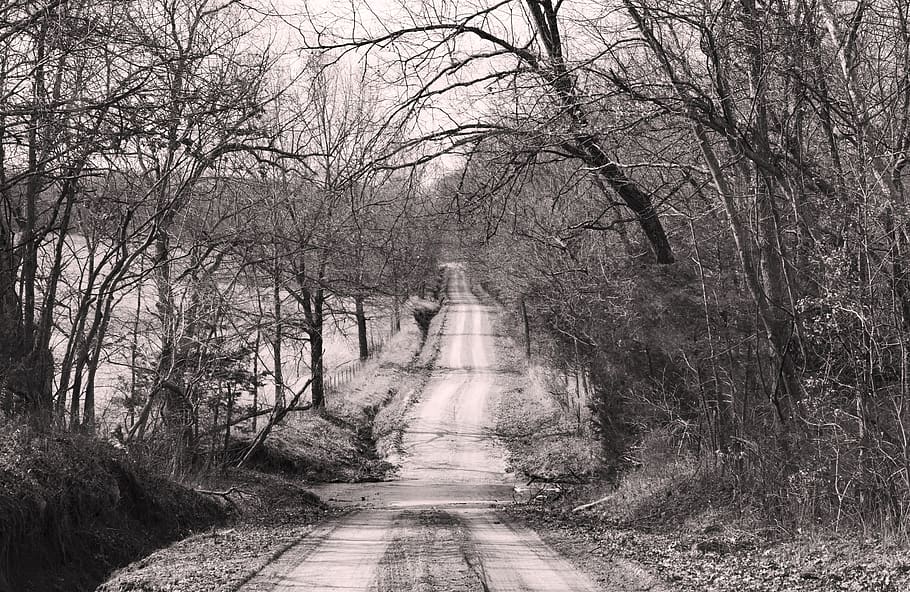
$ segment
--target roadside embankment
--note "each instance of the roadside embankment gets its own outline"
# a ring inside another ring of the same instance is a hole
[[[499,368],[506,380],[499,402],[496,433],[509,449],[511,469],[526,476],[529,485],[514,496],[518,502],[504,511],[511,518],[532,527],[548,544],[613,590],[787,592],[857,591],[896,592],[910,590],[910,554],[905,541],[855,531],[835,533],[822,528],[787,528],[737,493],[730,479],[698,464],[657,432],[644,436],[634,451],[639,465],[609,479],[599,465],[600,447],[595,434],[559,404],[558,390],[563,386],[543,360],[527,361],[516,344],[522,338],[513,317],[510,322],[500,306],[500,314],[493,314]],[[474,286],[475,295],[491,305],[496,301],[480,287]]]
[[[358,363],[356,374],[349,380],[326,392],[326,408],[320,412],[304,411],[291,413],[283,424],[274,429],[262,449],[249,463],[250,468],[293,476],[309,482],[349,482],[382,481],[395,471],[387,457],[395,451],[407,410],[419,396],[428,365],[432,364],[439,347],[439,334],[446,315],[440,301],[411,298],[403,307],[399,328],[384,345],[379,355]],[[444,289],[446,274],[441,272],[428,291],[428,295],[438,295]],[[245,448],[256,434],[250,432],[237,436],[238,449]],[[428,309],[437,311],[427,317]]]
[[[616,523],[614,513],[600,508],[572,513],[570,504],[556,502],[523,505],[510,508],[509,515],[533,527],[547,543],[591,573],[612,573],[617,564],[626,571],[648,573],[655,587],[646,589],[715,592],[831,592],[835,591],[904,592],[910,589],[910,552],[902,542],[867,538],[858,533],[787,532],[776,529],[741,525],[734,521],[700,520],[693,516],[686,528],[666,522],[658,514],[643,527],[632,522]],[[700,500],[705,512],[717,515],[711,501],[704,499],[704,489],[699,489],[697,498],[677,501],[684,506]],[[669,498],[663,503],[670,513],[677,502]]]
[[[98,588],[97,592],[204,592],[236,590],[261,568],[306,536],[318,522],[334,514],[322,505],[318,498],[304,488],[299,481],[279,476],[244,471],[230,473],[213,485],[223,492],[233,491],[228,496],[237,511],[229,524],[195,534],[157,551],[147,557],[120,570]]]
[[[495,413],[496,435],[509,452],[509,470],[529,481],[570,482],[576,484],[595,479],[600,469],[599,448],[588,426],[576,416],[572,416],[556,397],[556,392],[561,386],[554,378],[555,374],[537,360],[529,361],[521,354],[522,350],[516,343],[515,328],[497,301],[476,283],[472,288],[473,293],[489,308],[493,340],[498,405]]]
[[[4,592],[76,592],[92,590],[111,570],[191,532],[203,530],[223,521],[227,514],[225,507],[210,498],[148,472],[114,448],[87,436],[39,433],[26,427],[7,424],[0,427],[0,589]]]

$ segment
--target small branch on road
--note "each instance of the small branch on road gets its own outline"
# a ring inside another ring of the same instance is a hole
[[[537,483],[576,485],[580,485],[586,482],[586,480],[573,473],[567,474],[560,474],[552,476],[546,476],[530,473],[525,473],[529,478],[526,485]]]

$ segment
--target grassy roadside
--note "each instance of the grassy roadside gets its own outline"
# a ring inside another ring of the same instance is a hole
[[[616,584],[616,590],[636,590],[645,582],[644,589],[719,592],[813,592],[836,591],[903,592],[910,590],[910,551],[905,541],[856,532],[833,533],[821,527],[788,530],[765,515],[749,500],[736,495],[729,478],[706,471],[666,450],[660,437],[645,441],[641,454],[645,464],[624,475],[617,486],[594,479],[583,486],[570,486],[559,499],[519,505],[508,509],[509,514],[533,527],[541,537],[584,569],[606,581],[624,580],[639,583],[625,587]]]
[[[254,468],[291,475],[309,482],[355,482],[384,480],[394,468],[384,457],[387,425],[395,425],[383,419],[389,414],[388,408],[396,409],[401,392],[408,393],[417,375],[416,361],[421,352],[420,332],[414,320],[408,316],[402,319],[401,328],[386,345],[380,355],[364,364],[357,376],[340,388],[326,393],[326,410],[320,414],[307,411],[292,414],[283,425],[274,429],[262,451],[252,462]],[[242,447],[253,438],[254,433],[247,433],[237,440]]]
[[[493,315],[498,360],[504,376],[497,417],[497,433],[509,451],[511,468],[526,475],[579,483],[563,483],[561,493],[531,486],[527,503],[518,503],[503,511],[534,529],[545,541],[612,590],[779,592],[865,591],[874,592],[905,592],[910,589],[910,552],[905,541],[889,540],[857,533],[828,533],[821,529],[786,531],[761,515],[747,500],[737,498],[723,478],[706,473],[665,446],[659,435],[643,443],[643,467],[624,475],[616,487],[606,481],[598,467],[599,446],[590,432],[579,427],[549,392],[546,368],[527,363],[516,346],[515,329],[501,313]],[[490,306],[496,302],[480,288],[474,293]],[[577,506],[594,501],[599,503],[573,513]]]
[[[444,305],[440,311],[431,321],[426,340],[418,353],[405,365],[386,366],[374,379],[372,385],[388,383],[387,396],[382,406],[377,408],[372,425],[372,435],[378,454],[394,463],[400,458],[402,437],[407,421],[407,415],[412,406],[417,403],[430,375],[430,371],[438,356],[441,346],[441,339],[448,317],[448,309]]]
[[[509,470],[526,479],[580,482],[596,478],[599,448],[590,433],[588,426],[568,414],[551,393],[553,389],[552,378],[546,367],[525,359],[516,343],[515,327],[506,316],[497,303],[481,286],[474,284],[471,290],[481,302],[489,307],[495,357],[497,400],[495,415],[497,437],[505,446],[509,454]]]

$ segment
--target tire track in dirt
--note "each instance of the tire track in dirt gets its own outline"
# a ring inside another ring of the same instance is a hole
[[[467,558],[471,543],[468,532],[460,519],[452,514],[439,510],[405,511],[399,514],[394,535],[386,553],[380,563],[376,592],[398,592],[404,590],[419,592],[452,592],[466,590],[482,590],[484,586],[480,577]]]
[[[498,592],[595,592],[600,589],[593,581],[546,545],[533,531],[502,520],[500,516],[488,510],[477,509],[459,511],[460,518],[470,534],[474,553],[482,567],[483,589]]]
[[[377,576],[377,568],[389,545],[396,512],[382,510],[356,512],[348,515],[335,525],[317,529],[298,545],[287,552],[252,579],[243,588],[243,592],[285,592],[311,590],[368,590],[373,586]]]

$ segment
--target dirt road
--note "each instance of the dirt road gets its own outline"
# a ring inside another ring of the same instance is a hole
[[[447,287],[448,301],[440,353],[425,392],[411,413],[409,425],[402,439],[403,454],[399,480],[388,484],[349,486],[335,494],[364,506],[336,523],[316,531],[248,583],[244,592],[356,590],[361,591],[407,591],[577,592],[601,589],[548,547],[529,529],[505,522],[490,506],[498,500],[510,500],[513,483],[505,471],[505,454],[493,435],[493,415],[496,399],[493,341],[490,336],[489,312],[471,292],[463,271],[452,266]]]

